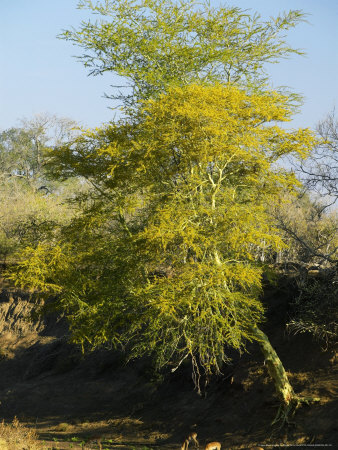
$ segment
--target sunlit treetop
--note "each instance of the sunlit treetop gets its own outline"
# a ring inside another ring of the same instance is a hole
[[[111,72],[122,77],[120,94],[113,96],[120,99],[124,105],[135,105],[136,100],[152,97],[170,86],[180,86],[196,82],[213,83],[217,81],[223,83],[230,82],[258,88],[266,84],[268,79],[265,69],[266,63],[273,63],[294,53],[303,54],[300,50],[291,48],[285,39],[285,32],[304,20],[305,14],[297,10],[284,13],[267,21],[263,21],[258,14],[252,14],[237,7],[222,6],[212,7],[208,2],[163,0],[107,0],[103,2],[93,2],[89,0],[81,0],[78,6],[82,9],[89,9],[96,16],[95,20],[83,21],[78,28],[65,31],[59,36],[84,49],[84,54],[78,57],[90,71],[94,75]]]

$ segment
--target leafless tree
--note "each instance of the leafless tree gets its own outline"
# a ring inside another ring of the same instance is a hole
[[[337,203],[338,197],[338,122],[334,109],[327,117],[318,124],[316,130],[321,141],[317,146],[311,156],[299,166],[298,170],[305,187],[311,191],[316,193],[321,197],[324,209]]]

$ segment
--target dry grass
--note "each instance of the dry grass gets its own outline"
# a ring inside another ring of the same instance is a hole
[[[42,449],[41,443],[37,439],[38,437],[35,430],[30,429],[25,427],[20,424],[18,419],[14,418],[13,422],[9,424],[5,424],[5,422],[0,423],[0,450],[38,450]]]

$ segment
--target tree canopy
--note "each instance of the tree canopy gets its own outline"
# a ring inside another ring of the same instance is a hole
[[[108,72],[121,77],[120,93],[112,96],[121,100],[124,105],[135,106],[135,101],[148,98],[167,90],[168,86],[182,86],[196,82],[213,83],[217,82],[226,83],[230,82],[258,88],[264,86],[268,79],[266,72],[266,63],[274,63],[295,53],[302,54],[301,50],[290,47],[285,38],[285,32],[294,27],[305,18],[305,14],[298,10],[290,11],[264,22],[258,14],[252,14],[237,7],[222,6],[212,7],[208,2],[164,0],[113,0],[93,2],[89,0],[81,0],[77,7],[91,11],[97,16],[96,20],[83,21],[78,29],[65,30],[59,37],[67,40],[84,49],[84,54],[78,57],[94,76]]]
[[[137,119],[124,120],[97,131],[83,135],[54,153],[53,167],[55,176],[80,174],[90,178],[96,187],[83,214],[62,230],[58,243],[42,242],[35,248],[28,249],[16,279],[46,292],[59,292],[61,309],[66,310],[72,326],[74,339],[82,344],[99,345],[107,341],[130,346],[133,356],[148,353],[155,355],[160,366],[168,363],[176,364],[190,356],[195,372],[202,367],[206,373],[218,372],[222,361],[227,361],[226,348],[244,349],[246,340],[256,339],[253,327],[263,320],[263,308],[259,300],[262,270],[254,257],[263,244],[277,250],[284,244],[267,211],[269,203],[280,201],[285,190],[292,192],[297,184],[294,176],[275,164],[285,153],[305,158],[315,140],[310,130],[285,131],[272,122],[288,120],[290,113],[286,97],[275,92],[249,94],[231,85],[202,86],[194,84],[183,88],[173,88],[157,99],[142,102]]]

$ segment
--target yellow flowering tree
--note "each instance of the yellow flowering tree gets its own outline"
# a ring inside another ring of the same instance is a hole
[[[154,99],[139,104],[138,116],[83,135],[54,152],[53,172],[56,177],[82,176],[89,180],[95,188],[89,197],[77,199],[85,205],[82,215],[74,219],[71,225],[60,230],[58,243],[40,243],[37,249],[29,249],[15,276],[20,283],[38,287],[40,291],[59,293],[58,306],[67,314],[75,342],[95,346],[108,342],[126,347],[132,356],[153,354],[159,366],[170,365],[174,368],[190,358],[197,386],[201,374],[219,373],[222,364],[228,361],[227,348],[234,348],[241,351],[248,341],[258,341],[264,354],[268,368],[284,407],[291,408],[301,401],[294,393],[282,364],[266,336],[258,327],[265,317],[260,298],[262,269],[255,256],[260,248],[280,249],[284,244],[267,211],[268,206],[282,199],[286,190],[292,193],[297,185],[294,175],[277,165],[279,159],[287,154],[303,159],[316,141],[308,129],[288,131],[276,125],[276,121],[287,121],[291,113],[287,97],[275,92],[251,94],[231,85],[204,86],[193,84],[182,88],[176,87]]]

